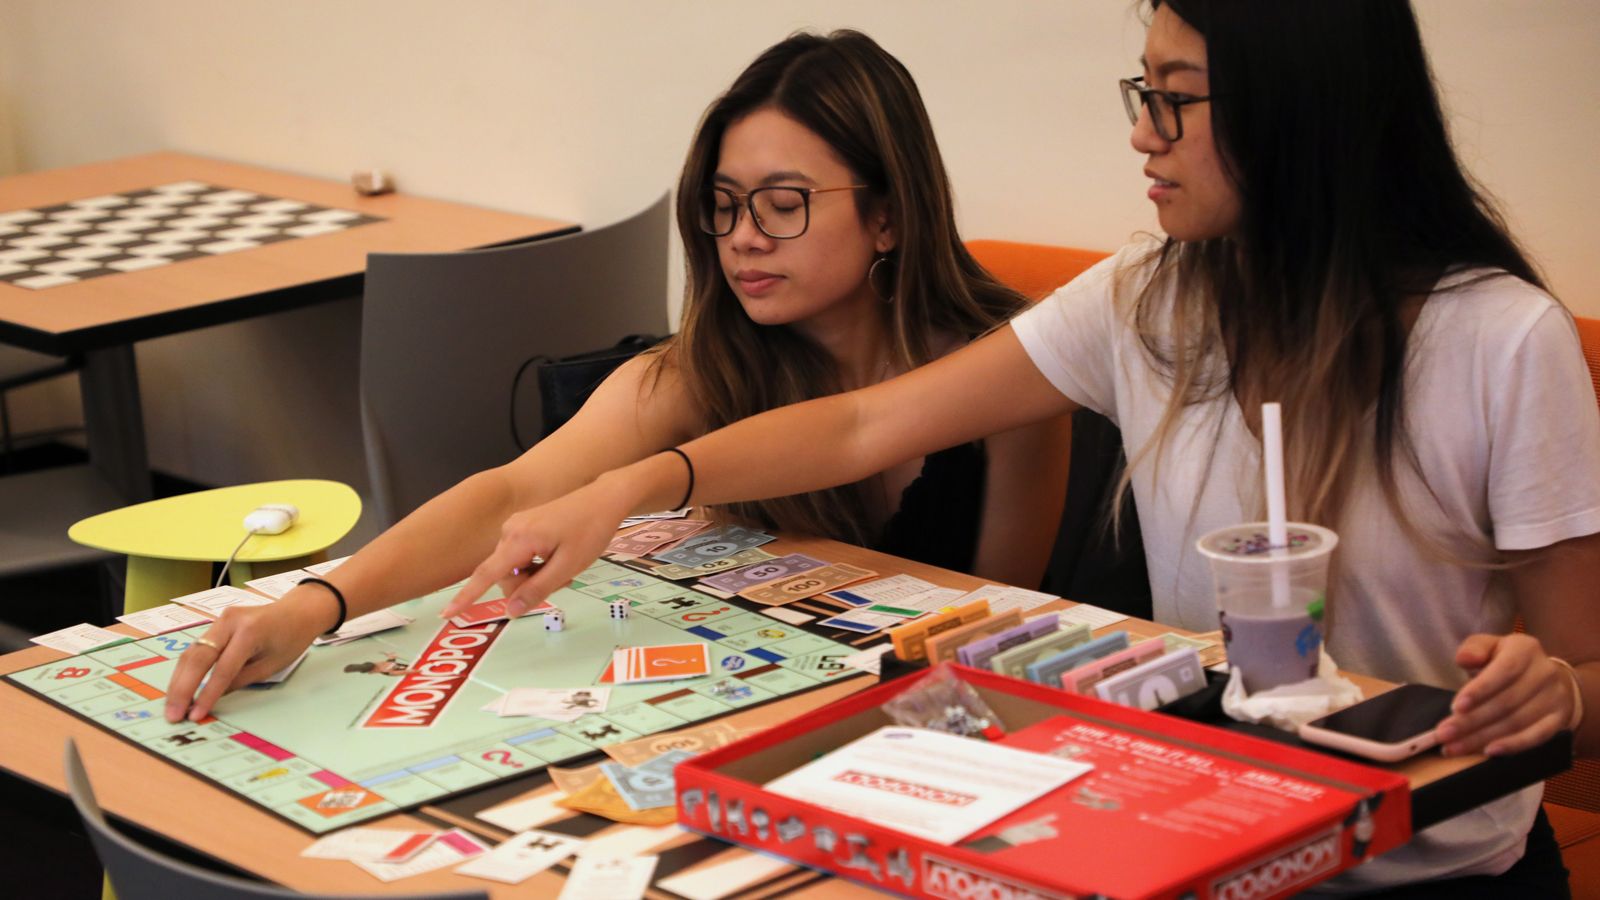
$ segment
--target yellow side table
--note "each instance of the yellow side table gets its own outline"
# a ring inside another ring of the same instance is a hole
[[[229,581],[234,584],[319,562],[326,558],[325,550],[346,535],[360,517],[362,503],[355,491],[342,483],[324,480],[284,480],[221,488],[169,497],[118,509],[81,520],[68,529],[69,538],[81,544],[128,556],[124,612],[133,612],[163,604],[172,598],[211,588],[213,563],[225,561],[244,536],[243,518],[258,506],[290,503],[300,509],[297,524],[279,535],[253,535],[241,548],[231,567]]]

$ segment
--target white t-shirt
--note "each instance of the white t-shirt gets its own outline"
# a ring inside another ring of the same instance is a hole
[[[1403,507],[1431,535],[1475,535],[1485,562],[1498,550],[1528,550],[1600,531],[1600,415],[1571,316],[1543,292],[1506,274],[1465,285],[1482,271],[1445,278],[1427,301],[1408,341],[1404,390],[1405,422],[1428,486],[1402,463],[1398,469]],[[1334,620],[1328,651],[1342,667],[1390,680],[1458,688],[1467,677],[1452,661],[1458,644],[1471,633],[1509,633],[1515,613],[1508,585],[1492,570],[1440,563],[1411,543],[1384,501],[1375,471],[1352,483],[1329,594]],[[1196,537],[1218,527],[1262,519],[1260,442],[1246,428],[1236,399],[1228,394],[1182,410],[1157,463],[1151,453],[1133,471],[1131,484],[1143,535],[1156,621],[1201,631],[1218,628],[1208,565],[1195,548]],[[1068,399],[1105,415],[1119,426],[1130,461],[1155,433],[1171,389],[1130,324],[1132,301],[1151,274],[1134,268],[1150,247],[1133,245],[1099,264],[1013,320],[1012,327],[1035,365]],[[1502,872],[1519,858],[1541,794],[1537,785],[1425,830],[1408,845],[1328,883],[1346,889],[1460,875]]]

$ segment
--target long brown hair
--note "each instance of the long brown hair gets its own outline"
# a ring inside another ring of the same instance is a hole
[[[1405,427],[1404,373],[1410,324],[1439,280],[1466,269],[1484,268],[1544,286],[1490,201],[1462,169],[1451,143],[1411,5],[1393,0],[1348,0],[1338,3],[1284,3],[1279,0],[1152,0],[1151,7],[1168,6],[1206,39],[1211,100],[1209,107],[1217,147],[1241,197],[1242,216],[1235,235],[1206,241],[1165,241],[1138,268],[1154,272],[1134,301],[1133,316],[1147,352],[1175,387],[1155,435],[1128,467],[1159,449],[1184,406],[1232,393],[1257,433],[1261,401],[1282,401],[1289,517],[1338,529],[1354,474],[1374,466],[1386,503],[1406,533],[1425,552],[1461,563],[1482,555],[1482,539],[1450,525],[1435,509],[1402,508],[1397,473],[1403,464],[1427,486]],[[1431,536],[1417,525],[1420,517],[1442,526]]]
[[[834,362],[822,347],[789,326],[757,326],[744,312],[721,271],[715,239],[699,230],[699,208],[717,166],[721,140],[728,126],[758,109],[775,108],[810,129],[841,157],[858,182],[869,186],[855,200],[863,221],[871,209],[886,209],[898,241],[891,258],[893,302],[883,305],[891,329],[893,359],[905,368],[930,361],[938,335],[977,336],[1024,307],[1024,298],[995,281],[966,251],[956,228],[947,175],[914,79],[902,64],[863,33],[843,29],[826,36],[798,33],[764,51],[709,108],[700,122],[678,184],[675,213],[687,264],[686,297],[680,331],[659,359],[675,364],[709,431],[777,407],[838,392],[843,387]],[[869,544],[865,499],[859,484],[726,507],[725,513],[788,530]]]

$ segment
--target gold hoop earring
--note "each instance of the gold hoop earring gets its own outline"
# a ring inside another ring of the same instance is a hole
[[[890,257],[886,254],[877,258],[870,266],[867,275],[869,286],[877,297],[885,304],[892,304],[895,300],[894,286],[895,274],[892,268],[884,270],[887,274],[890,281],[888,291],[880,290],[878,284],[880,267],[889,262]]]

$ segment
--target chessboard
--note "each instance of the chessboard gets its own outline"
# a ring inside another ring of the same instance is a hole
[[[120,193],[96,196],[45,207],[0,212],[0,282],[36,290],[165,265],[200,257],[236,252],[294,239],[308,238],[382,221],[378,216],[194,181],[183,181]]]

